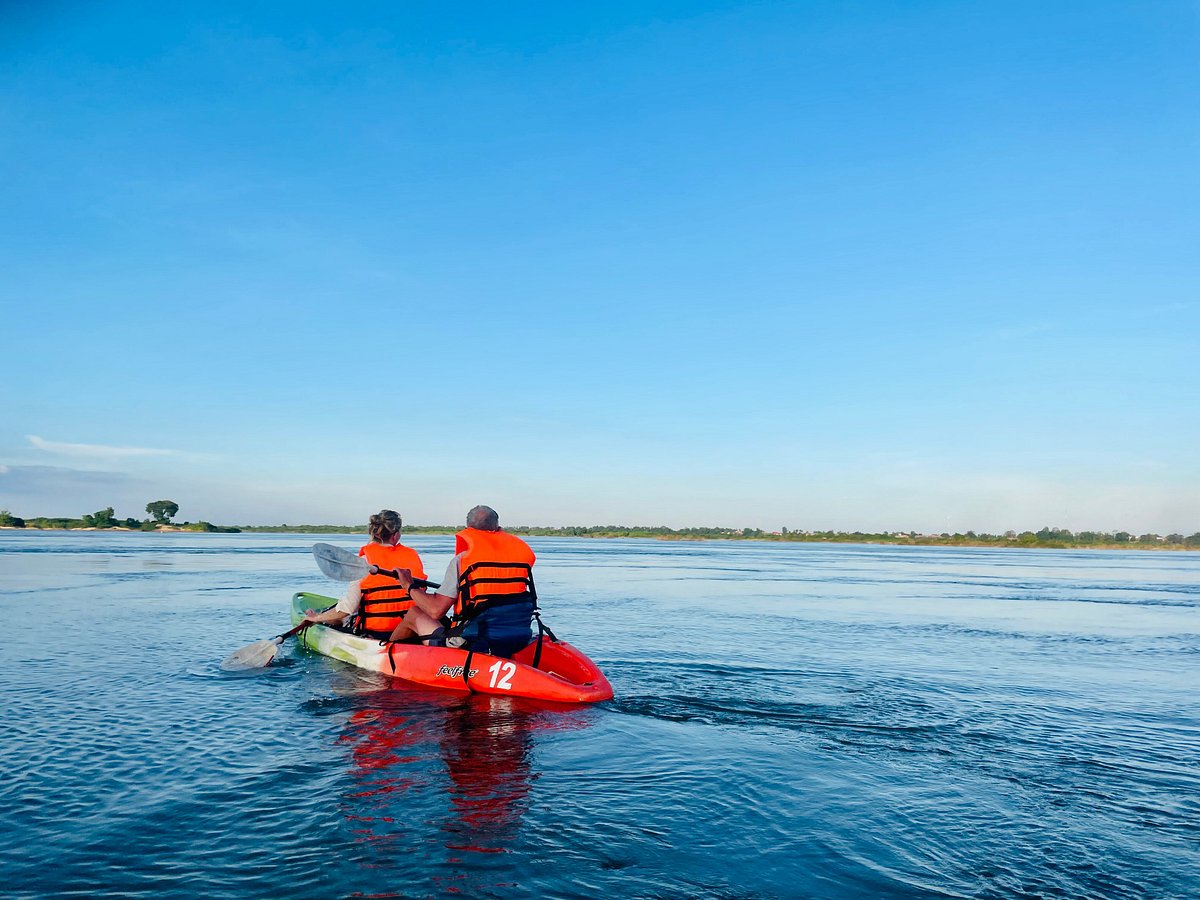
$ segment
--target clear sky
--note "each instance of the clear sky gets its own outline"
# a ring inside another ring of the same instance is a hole
[[[1191,533],[1200,529],[1200,15],[1196,2],[908,2],[304,3],[64,3],[0,3],[0,301],[4,333],[0,402],[0,505],[19,515],[76,515],[113,505],[118,516],[142,516],[148,500],[175,499],[183,519],[233,523],[359,522],[384,505],[414,523],[457,523],[472,504],[490,503],[508,524],[644,524],[943,531],[1067,528]]]

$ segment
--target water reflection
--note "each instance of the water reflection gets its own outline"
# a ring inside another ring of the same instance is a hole
[[[338,691],[351,711],[335,742],[348,751],[350,786],[342,795],[343,813],[359,846],[369,848],[364,864],[372,868],[390,866],[394,855],[418,850],[427,856],[435,852],[453,870],[466,854],[508,853],[518,839],[539,773],[535,752],[539,738],[552,732],[587,728],[592,719],[588,710],[516,698],[425,691],[380,677],[365,678],[355,673]]]
[[[537,711],[521,705],[512,698],[473,695],[463,698],[463,705],[446,717],[441,749],[449,777],[452,815],[443,826],[448,848],[462,851],[500,852],[510,844],[528,806],[528,798],[535,776],[532,761],[533,734],[540,728],[547,727]]]

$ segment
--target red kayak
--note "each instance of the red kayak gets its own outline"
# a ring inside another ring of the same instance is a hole
[[[314,625],[301,632],[299,638],[305,645],[326,656],[430,688],[522,697],[569,703],[590,703],[610,699],[613,695],[611,685],[593,661],[572,645],[546,636],[541,642],[540,651],[536,640],[509,659],[447,647],[432,647],[419,644],[385,643],[326,625]],[[300,591],[292,597],[292,625],[299,625],[307,608],[322,609],[336,604],[335,599]]]

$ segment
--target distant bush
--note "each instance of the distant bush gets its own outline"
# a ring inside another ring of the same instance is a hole
[[[192,532],[217,533],[239,533],[241,529],[231,526],[218,526],[206,521],[200,521],[195,523],[185,522],[181,527],[182,530]]]

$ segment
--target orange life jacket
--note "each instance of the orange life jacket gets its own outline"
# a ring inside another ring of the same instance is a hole
[[[404,590],[394,578],[381,573],[364,577],[360,582],[361,600],[358,614],[360,630],[368,632],[390,634],[413,603],[408,591]],[[386,569],[409,569],[414,578],[425,579],[425,574],[419,555],[412,548],[399,544],[395,546],[369,542],[360,549],[359,556],[364,557],[368,563]]]
[[[473,614],[477,607],[496,605],[528,598],[536,601],[531,569],[536,557],[531,548],[521,539],[502,531],[494,532],[468,528],[456,533],[456,553],[464,553],[459,562],[458,591],[455,607],[455,618]]]

